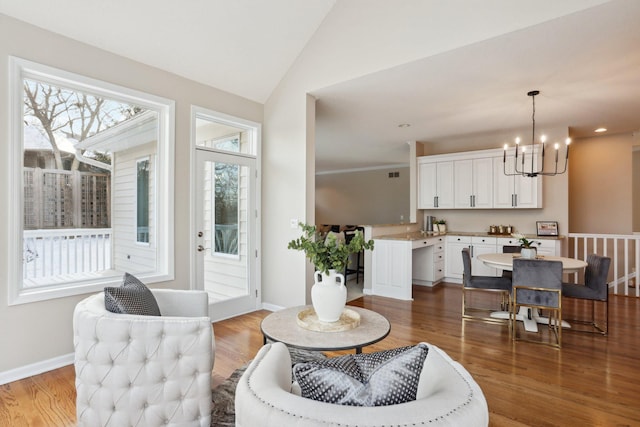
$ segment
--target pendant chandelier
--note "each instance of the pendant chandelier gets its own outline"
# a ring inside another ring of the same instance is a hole
[[[536,152],[535,133],[535,96],[540,93],[537,89],[527,93],[528,96],[532,97],[533,110],[532,117],[532,125],[531,152],[527,157],[527,151],[526,146],[520,147],[520,137],[516,138],[515,143],[515,148],[514,165],[513,170],[508,172],[506,167],[508,145],[504,144],[504,153],[503,160],[504,174],[508,176],[520,176],[533,178],[540,175],[553,176],[566,172],[568,163],[570,138],[566,138],[566,153],[564,157],[564,168],[560,171],[558,170],[559,152],[559,143],[554,143],[555,153],[555,167],[554,172],[544,171],[545,161],[545,148],[546,136],[542,135],[539,142],[541,154],[539,168],[536,169],[535,161],[538,156]]]

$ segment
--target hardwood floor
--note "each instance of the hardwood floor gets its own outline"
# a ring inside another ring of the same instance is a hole
[[[462,363],[480,385],[488,402],[491,426],[640,426],[640,299],[614,296],[610,300],[610,328],[608,337],[564,331],[562,349],[524,342],[511,343],[507,326],[470,320],[461,321],[461,289],[453,284],[433,288],[414,287],[415,301],[409,302],[370,296],[365,296],[349,303],[379,312],[390,320],[392,327],[390,335],[382,341],[363,350],[367,352],[427,341],[443,349],[454,359]],[[54,371],[5,385],[0,387],[0,426],[75,426],[75,399],[73,366],[68,366]],[[214,384],[219,384],[237,368],[250,360],[262,345],[259,323],[269,312],[259,311],[213,324],[216,340],[216,358],[214,370]],[[565,301],[564,316],[580,308]]]

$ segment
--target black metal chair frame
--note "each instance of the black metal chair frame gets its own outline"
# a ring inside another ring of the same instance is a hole
[[[349,264],[345,265],[344,276],[346,282],[348,274],[356,274],[356,283],[359,283],[359,275],[362,274],[364,279],[364,264],[363,253],[362,251],[355,254],[356,258],[356,268],[349,268]],[[347,229],[343,230],[344,235],[345,239],[345,243],[348,244],[355,235],[355,231],[360,231],[364,236],[364,227],[353,227],[355,228]],[[361,258],[362,260],[362,266],[361,263]]]

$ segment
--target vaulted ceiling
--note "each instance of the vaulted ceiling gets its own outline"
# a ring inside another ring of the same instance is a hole
[[[607,127],[610,133],[639,131],[640,125],[640,2],[630,0],[573,2],[573,8],[536,25],[521,27],[494,37],[469,40],[451,49],[450,37],[465,31],[464,20],[477,15],[472,7],[459,7],[460,19],[452,20],[446,31],[435,33],[433,43],[442,47],[436,54],[326,87],[310,90],[318,98],[316,166],[319,172],[407,163],[406,141],[450,144],[453,152],[457,143],[474,139],[495,142],[496,148],[531,125],[531,99],[525,95],[531,89],[542,91],[536,99],[536,121],[539,129],[568,129],[573,137],[590,136],[596,127]],[[264,104],[329,15],[342,11],[335,5],[346,0],[190,0],[181,2],[157,0],[56,0],[0,0],[0,12],[24,21],[135,60],[241,96]],[[515,7],[513,1],[493,0],[482,4],[487,25],[492,25],[489,17],[499,21],[503,9]],[[400,0],[397,8],[410,17],[412,9],[425,10],[424,1]],[[429,22],[437,22],[447,2],[429,1]],[[372,14],[378,2],[361,2],[362,10]],[[426,25],[425,21],[412,17],[410,25]],[[535,6],[522,2],[522,8]],[[401,51],[411,46],[396,46]],[[406,122],[410,127],[397,127]]]

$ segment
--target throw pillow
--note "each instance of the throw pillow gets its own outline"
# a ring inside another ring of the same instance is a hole
[[[125,314],[143,315],[160,316],[161,314],[155,298],[150,290],[139,280],[131,274],[125,273],[123,279],[123,284],[119,287],[105,287],[104,289],[106,310],[114,313]]]
[[[427,344],[421,343],[417,345],[371,353],[341,356],[324,360],[296,364],[293,368],[293,376],[300,388],[303,397],[330,403],[355,406],[383,406],[397,404],[415,400],[421,371],[428,351]]]

